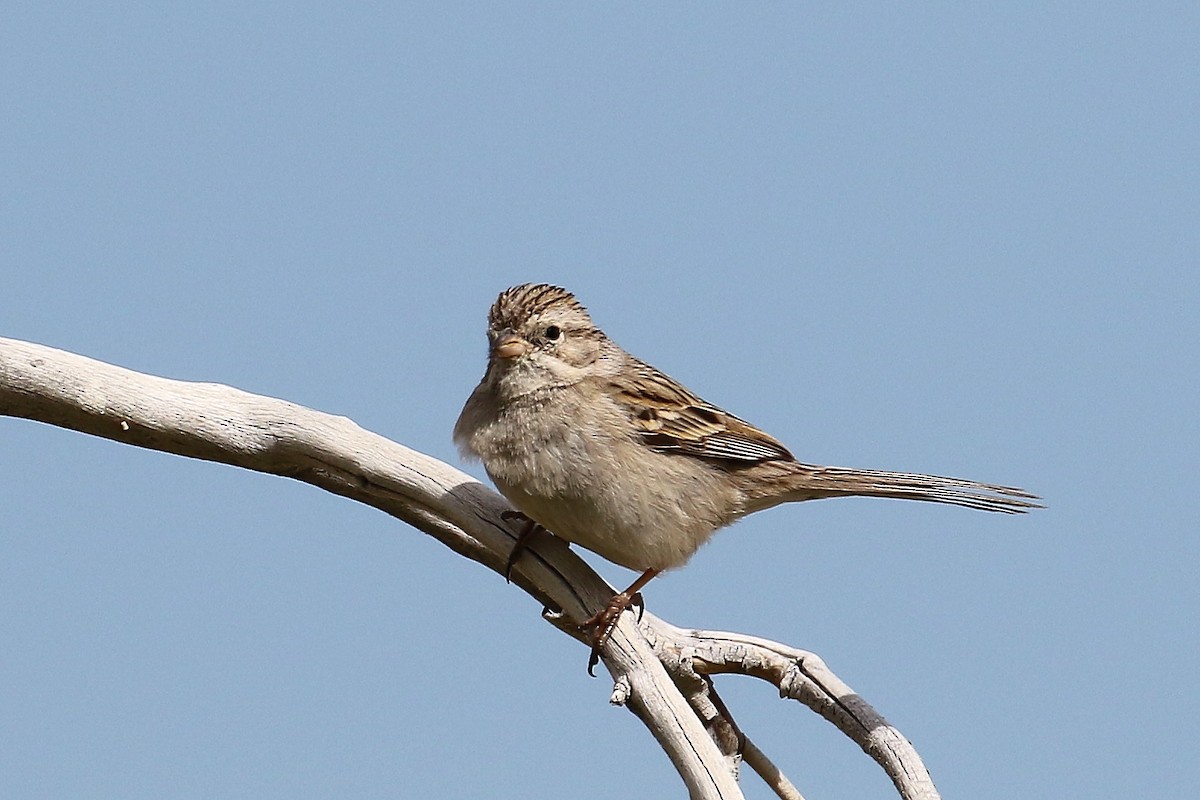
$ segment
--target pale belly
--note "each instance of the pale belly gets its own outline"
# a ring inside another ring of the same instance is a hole
[[[519,510],[560,537],[635,571],[681,567],[715,530],[731,520],[720,512],[732,504],[716,475],[691,461],[652,452],[635,443],[614,443],[598,452],[594,439],[582,449],[566,446],[550,452],[527,449],[515,463],[505,459],[486,464],[490,476],[503,495]]]

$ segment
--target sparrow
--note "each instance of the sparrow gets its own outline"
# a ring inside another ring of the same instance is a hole
[[[486,373],[466,402],[454,428],[454,440],[465,458],[479,459],[498,490],[527,521],[508,567],[527,541],[542,528],[641,575],[580,627],[592,633],[591,671],[621,612],[640,600],[641,589],[660,572],[680,567],[718,530],[754,512],[785,503],[835,497],[862,496],[919,500],[1015,515],[1040,507],[1037,496],[1022,489],[934,475],[823,466],[801,462],[777,439],[744,420],[708,402],[666,374],[626,352],[595,325],[586,308],[568,290],[549,284],[524,284],[502,291],[489,311],[487,333],[489,345]]]

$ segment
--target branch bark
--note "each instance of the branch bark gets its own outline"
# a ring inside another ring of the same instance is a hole
[[[293,478],[379,509],[438,539],[453,550],[502,574],[516,534],[500,517],[510,507],[500,496],[456,468],[363,429],[348,419],[217,384],[180,381],[147,375],[44,346],[0,337],[0,414],[30,419],[137,446]],[[885,769],[903,798],[930,800],[939,797],[923,764],[909,742],[811,653],[743,634],[683,630],[646,612],[638,622],[633,614],[623,615],[601,657],[614,680],[612,702],[627,706],[648,728],[678,770],[693,798],[741,798],[737,770],[743,758],[781,798],[800,798],[799,792],[741,732],[712,685],[711,675],[736,672],[772,682],[782,696],[802,702],[837,726]],[[546,618],[565,633],[583,641],[575,624],[605,604],[614,591],[560,540],[545,538],[526,551],[513,570],[512,581],[546,607]]]

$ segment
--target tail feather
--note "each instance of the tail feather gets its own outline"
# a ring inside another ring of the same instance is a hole
[[[795,468],[789,482],[794,488],[789,499],[800,500],[844,496],[866,496],[916,500],[948,504],[1001,513],[1016,514],[1043,507],[1038,501],[1039,497],[1022,489],[955,478],[920,474],[809,465],[794,462],[790,465]]]

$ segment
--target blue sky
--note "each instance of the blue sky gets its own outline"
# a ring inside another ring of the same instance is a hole
[[[449,429],[483,368],[485,312],[498,290],[532,279],[573,289],[612,337],[711,400],[765,428],[808,462],[935,472],[1023,486],[1044,495],[1049,509],[1021,519],[871,499],[775,508],[723,532],[685,568],[650,585],[647,605],[675,624],[741,630],[814,650],[914,741],[946,797],[1195,797],[1194,748],[1182,723],[1198,714],[1197,402],[1200,209],[1200,13],[1190,4],[724,6],[523,4],[327,7],[292,4],[205,4],[189,9],[126,4],[9,8],[0,37],[0,332],[164,376],[224,383],[326,410],[457,465]],[[636,719],[607,705],[608,683],[585,677],[586,652],[539,620],[537,605],[501,579],[388,517],[294,482],[130,448],[6,417],[0,429],[0,796],[26,798],[682,796],[677,777]],[[811,797],[890,796],[886,776],[832,727],[749,679],[718,684],[743,727]],[[589,557],[614,584],[629,573]],[[749,797],[767,794],[747,775]]]

